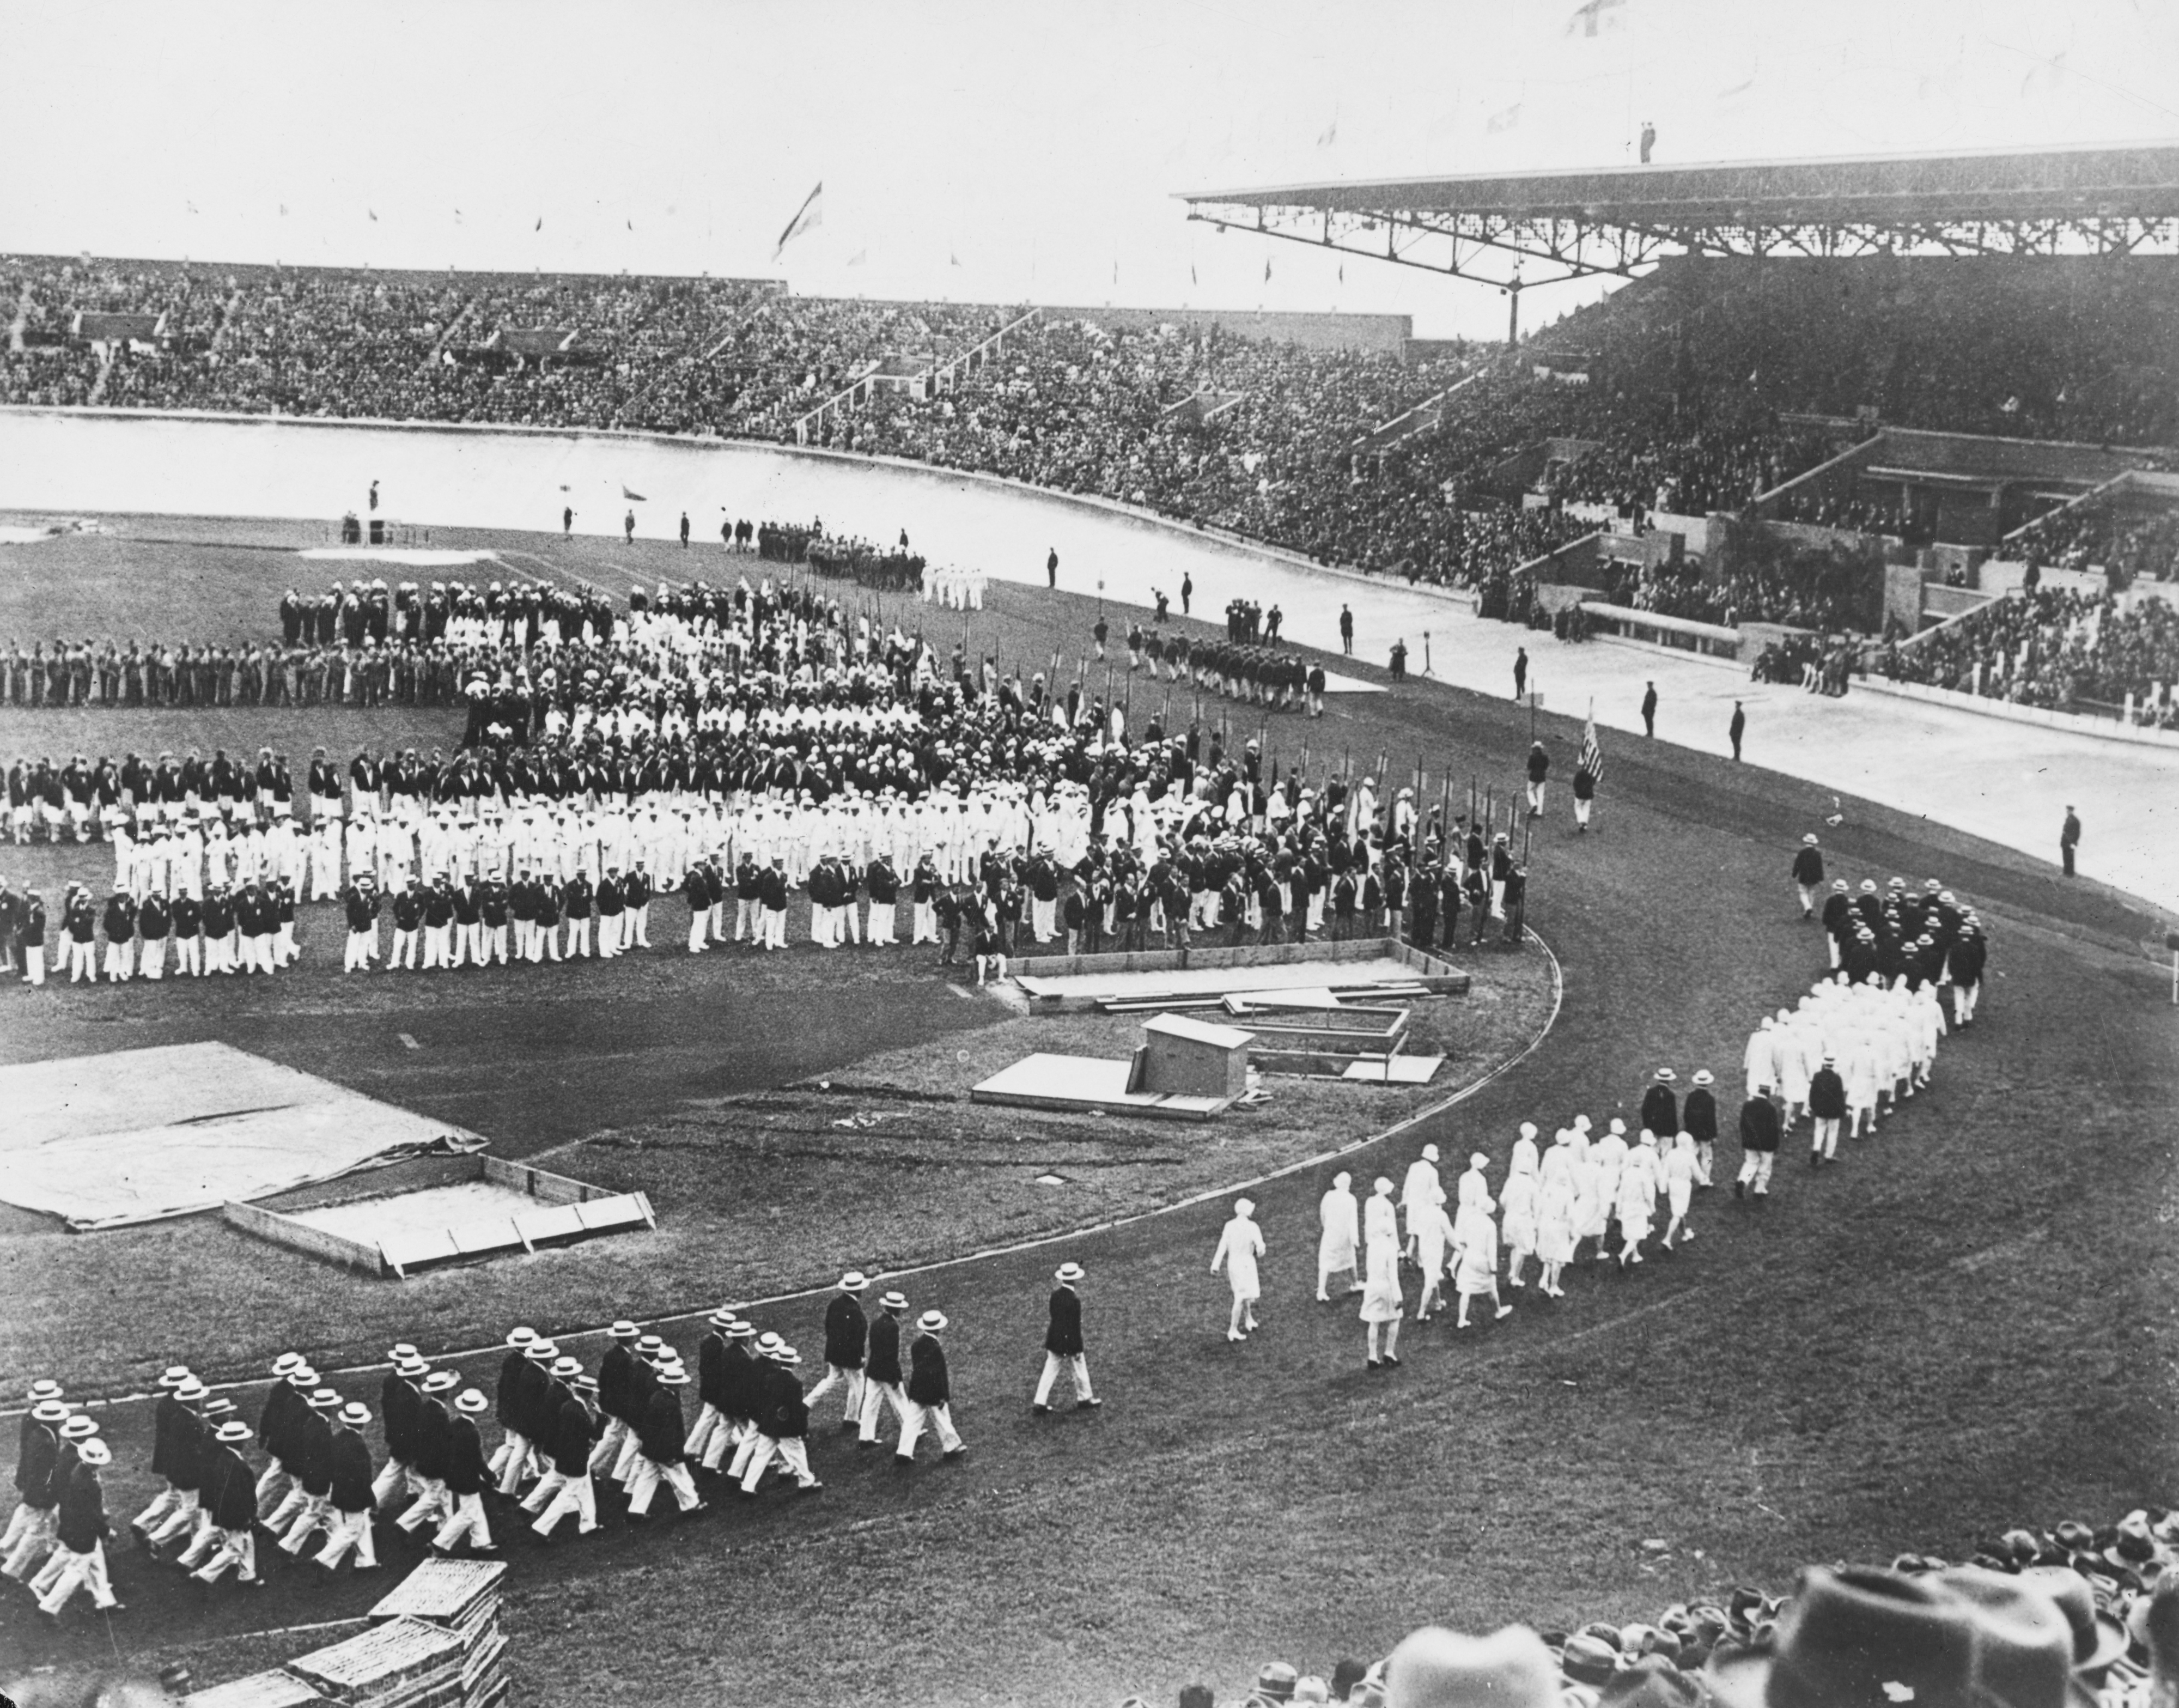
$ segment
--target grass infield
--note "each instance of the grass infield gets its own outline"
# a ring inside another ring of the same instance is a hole
[[[1700,1195],[1692,1246],[1631,1273],[1580,1272],[1562,1304],[1524,1298],[1505,1323],[1408,1329],[1400,1372],[1368,1376],[1353,1310],[1313,1300],[1314,1205],[1330,1166],[1253,1190],[1268,1242],[1263,1332],[1229,1348],[1223,1282],[1206,1271],[1223,1201],[910,1279],[910,1299],[946,1309],[967,1461],[902,1475],[821,1426],[812,1447],[824,1493],[601,1533],[549,1553],[513,1540],[509,1665],[526,1702],[1083,1703],[1206,1679],[1227,1700],[1271,1656],[1314,1670],[1380,1652],[1413,1623],[1629,1618],[1743,1581],[1783,1587],[1804,1561],[1968,1552],[1980,1534],[2173,1498],[2172,1132],[2179,1128],[2179,1052],[2138,909],[2026,859],[1854,799],[1834,829],[1827,794],[1671,747],[1611,739],[1595,831],[1577,838],[1561,805],[1535,829],[1529,916],[1564,966],[1565,1008],[1543,1048],[1468,1101],[1344,1167],[1397,1174],[1424,1139],[1503,1159],[1518,1122],[1628,1114],[1655,1066],[1711,1067],[1728,1089],[1755,1017],[1797,997],[1823,962],[1787,879],[1799,834],[1817,827],[1839,876],[1940,876],[1990,922],[1995,977],[1979,1022],[1945,1045],[1934,1087],[1819,1173],[1790,1142],[1767,1205]],[[1079,1169],[1062,1196],[1181,1195],[1227,1129],[1152,1135],[1154,1163],[1113,1134],[1084,1146],[1059,1117],[782,1088],[813,1079],[895,1084],[1015,1054],[1025,1019],[948,994],[913,957],[684,958],[364,986],[316,965],[280,986],[7,995],[0,1046],[17,1060],[212,1035],[487,1132],[507,1154],[554,1154],[605,1184],[651,1173],[667,1224],[705,1192],[714,1232],[686,1273],[826,1285],[843,1249],[864,1266],[947,1247],[958,1206],[1025,1230],[1047,1206],[1020,1175]],[[47,1348],[74,1367],[136,1371],[176,1357],[222,1369],[245,1347],[291,1341],[322,1359],[351,1332],[312,1299],[327,1272],[255,1244],[190,1255],[196,1226],[74,1238],[36,1225],[0,1230],[6,1368]],[[1377,755],[1505,792],[1527,747],[1528,718],[1508,706],[1418,684],[1271,726],[1273,755]],[[222,1635],[360,1612],[383,1585],[296,1582],[200,1604],[135,1555],[122,1555],[114,1645],[133,1663],[186,1645],[200,1681],[263,1665],[263,1645],[223,1650]],[[503,1293],[491,1269],[349,1289],[401,1308],[403,1338],[458,1347],[517,1319],[557,1328],[549,1292]],[[1049,1270],[1079,1260],[1100,1414],[1029,1415]],[[1093,601],[1002,587],[976,629],[1011,656],[1086,635]],[[83,1665],[107,1640],[85,1618],[48,1638],[12,1597],[0,1603],[0,1655]],[[595,1323],[630,1288],[663,1283],[630,1241],[568,1260],[596,1278]],[[148,1413],[112,1409],[114,1508],[141,1501]],[[807,1350],[819,1345],[820,1298],[761,1314]],[[1274,1079],[1298,1145],[1319,1119]],[[1567,758],[1578,729],[1546,717],[1545,738]]]

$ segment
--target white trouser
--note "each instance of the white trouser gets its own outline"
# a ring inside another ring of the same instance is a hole
[[[935,903],[929,902],[914,902],[912,905],[912,944],[938,943],[941,940],[936,924]]]
[[[432,1546],[441,1550],[449,1550],[466,1536],[478,1551],[490,1551],[493,1546],[480,1494],[466,1494],[452,1499],[452,1510],[434,1535]]]
[[[1840,1133],[1841,1123],[1839,1118],[1814,1118],[1813,1138],[1814,1151],[1828,1159],[1835,1157]]]
[[[926,1426],[934,1429],[943,1452],[949,1454],[960,1450],[963,1445],[950,1418],[950,1404],[925,1405],[912,1400],[905,1401],[901,1436],[896,1454],[897,1458],[912,1459],[918,1442]]]
[[[661,1464],[639,1454],[630,1486],[628,1512],[633,1516],[645,1515],[661,1485],[672,1489],[681,1511],[687,1512],[700,1503],[686,1463]]]
[[[409,970],[416,969],[419,932],[413,930],[404,931],[397,928],[393,934],[391,952],[387,964],[389,970],[397,967]]]
[[[422,970],[446,968],[450,965],[451,926],[447,925],[433,925],[427,924],[423,930]]]
[[[1740,1184],[1750,1186],[1754,1192],[1766,1195],[1776,1159],[1775,1151],[1747,1152],[1737,1178]]]
[[[1040,1406],[1048,1405],[1058,1376],[1063,1365],[1071,1373],[1078,1402],[1086,1402],[1094,1398],[1084,1354],[1077,1354],[1063,1358],[1060,1354],[1047,1352],[1046,1362],[1035,1392],[1034,1403]]]
[[[762,1475],[776,1455],[794,1475],[800,1488],[814,1487],[817,1480],[810,1470],[804,1440],[799,1437],[777,1439],[759,1433],[755,1438],[755,1445],[740,1485],[744,1493],[755,1493]]]
[[[41,986],[45,980],[45,952],[42,945],[27,946],[24,951],[25,965],[25,979],[26,982],[34,986]]]
[[[282,1551],[292,1556],[299,1555],[306,1540],[314,1531],[328,1522],[329,1500],[327,1496],[305,1496],[300,1503],[299,1510],[288,1527],[280,1545]],[[281,1527],[276,1523],[270,1527],[277,1531]]]
[[[787,910],[782,908],[765,909],[766,936],[765,941],[768,948],[782,949],[786,947]]]
[[[132,939],[118,942],[108,941],[105,958],[105,976],[111,981],[125,981],[132,976],[134,969],[134,944]]]
[[[702,1464],[705,1451],[719,1436],[732,1434],[732,1426],[716,1406],[705,1401],[683,1443],[684,1456]]]
[[[35,1508],[19,1503],[8,1530],[4,1544],[8,1550],[4,1562],[0,1564],[0,1573],[20,1582],[34,1562],[55,1545],[57,1532],[57,1508]]]
[[[219,1530],[220,1545],[204,1565],[192,1574],[199,1581],[215,1584],[230,1566],[237,1567],[239,1581],[248,1583],[258,1579],[254,1534],[253,1530]]]
[[[897,903],[874,901],[870,903],[865,940],[872,946],[894,946],[897,942]]]
[[[96,1542],[89,1551],[80,1553],[57,1547],[54,1557],[62,1563],[50,1588],[37,1602],[41,1613],[56,1617],[80,1587],[89,1586],[94,1606],[103,1610],[118,1605],[107,1569],[102,1542]]]
[[[325,1546],[315,1557],[316,1563],[329,1569],[335,1568],[351,1549],[355,1552],[357,1569],[372,1569],[377,1567],[371,1513],[365,1511],[354,1513],[334,1512],[328,1525],[328,1538]]]
[[[846,1395],[843,1410],[843,1422],[859,1421],[862,1407],[863,1372],[859,1367],[849,1368],[827,1363],[826,1374],[809,1392],[805,1400],[814,1413],[818,1401],[837,1386],[845,1385]]]
[[[142,939],[138,972],[145,979],[156,981],[163,979],[166,942],[167,939],[163,937]]]
[[[565,1515],[574,1513],[579,1518],[578,1534],[589,1534],[598,1525],[594,1484],[588,1474],[570,1477],[557,1470],[548,1473],[523,1506],[540,1514],[531,1527],[539,1536],[548,1535]],[[546,1497],[534,1507],[530,1503],[541,1495]]]
[[[344,953],[343,972],[367,970],[376,947],[376,931],[349,931]]]
[[[623,1456],[631,1440],[628,1425],[618,1417],[607,1417],[606,1426],[589,1460],[589,1469],[593,1475],[611,1472]]]
[[[859,1439],[865,1443],[875,1443],[878,1438],[878,1428],[883,1405],[889,1402],[897,1420],[905,1428],[907,1417],[907,1403],[900,1384],[897,1382],[880,1382],[866,1379],[864,1384],[859,1423]]]
[[[488,1464],[488,1469],[498,1478],[497,1488],[500,1494],[511,1496],[515,1492],[523,1477],[530,1474],[535,1451],[526,1437],[511,1429],[507,1431]]]
[[[390,1457],[375,1477],[372,1486],[374,1505],[383,1507],[397,1491],[406,1491],[413,1483],[413,1474],[404,1463]]]
[[[598,954],[600,958],[610,958],[617,957],[622,947],[621,931],[625,913],[619,914],[598,916]]]
[[[453,1510],[453,1500],[443,1480],[412,1475],[411,1481],[420,1491],[416,1497],[396,1522],[403,1531],[413,1532],[426,1522],[450,1516]]]
[[[688,952],[692,953],[701,953],[705,945],[709,914],[707,909],[695,909],[691,911],[687,943]]]

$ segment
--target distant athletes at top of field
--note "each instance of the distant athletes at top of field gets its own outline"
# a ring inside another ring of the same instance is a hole
[[[570,589],[511,574],[488,581],[352,579],[310,596],[290,586],[277,601],[280,640],[228,643],[79,638],[11,642],[0,654],[0,705],[32,709],[462,704],[476,677],[494,676],[542,645],[612,647],[622,610],[592,584]],[[902,530],[896,547],[826,531],[821,518],[809,524],[728,522],[721,528],[727,551],[877,590],[908,592],[922,588],[933,573]],[[656,596],[632,587],[627,608],[639,612],[668,591],[662,583]]]

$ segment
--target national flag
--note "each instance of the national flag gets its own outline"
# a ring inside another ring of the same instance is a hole
[[[367,207],[366,211],[370,220],[374,222],[377,222],[379,217],[373,210]]]
[[[643,495],[634,492],[623,484],[621,488],[623,500],[630,502],[647,502]]]
[[[1505,133],[1518,128],[1521,112],[1521,104],[1517,102],[1490,115],[1486,123],[1486,133],[1494,135]]]
[[[1331,146],[1336,140],[1338,121],[1336,113],[1326,129],[1317,138],[1317,146],[1320,148]]]
[[[957,254],[949,250],[949,264],[952,267],[959,268],[962,265]]]
[[[1627,0],[1588,0],[1572,14],[1565,32],[1570,36],[1577,34],[1593,38],[1602,31],[1618,28],[1623,21],[1623,12]]]
[[[1191,282],[1192,285],[1199,283],[1195,264],[1192,261],[1190,268]]]
[[[1594,781],[1600,783],[1604,775],[1604,759],[1598,742],[1593,708],[1585,727],[1583,740],[1577,762],[1577,769],[1590,777]]]
[[[776,262],[789,242],[821,223],[821,202],[822,184],[821,180],[807,196],[777,239],[773,258]]]
[[[533,231],[541,231],[542,222],[541,216],[536,217]]]

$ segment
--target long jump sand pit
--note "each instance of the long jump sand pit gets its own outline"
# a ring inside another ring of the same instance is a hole
[[[656,1223],[645,1193],[615,1193],[531,1166],[476,1153],[432,1167],[464,1177],[394,1190],[370,1191],[366,1184],[305,1195],[308,1202],[227,1203],[222,1211],[228,1223],[252,1235],[365,1274],[404,1279],[419,1270],[533,1252],[612,1234],[649,1231]]]
[[[216,1210],[228,1201],[262,1197],[404,1156],[481,1149],[479,1136],[214,1041],[0,1066],[0,1201],[61,1217],[80,1232]]]

